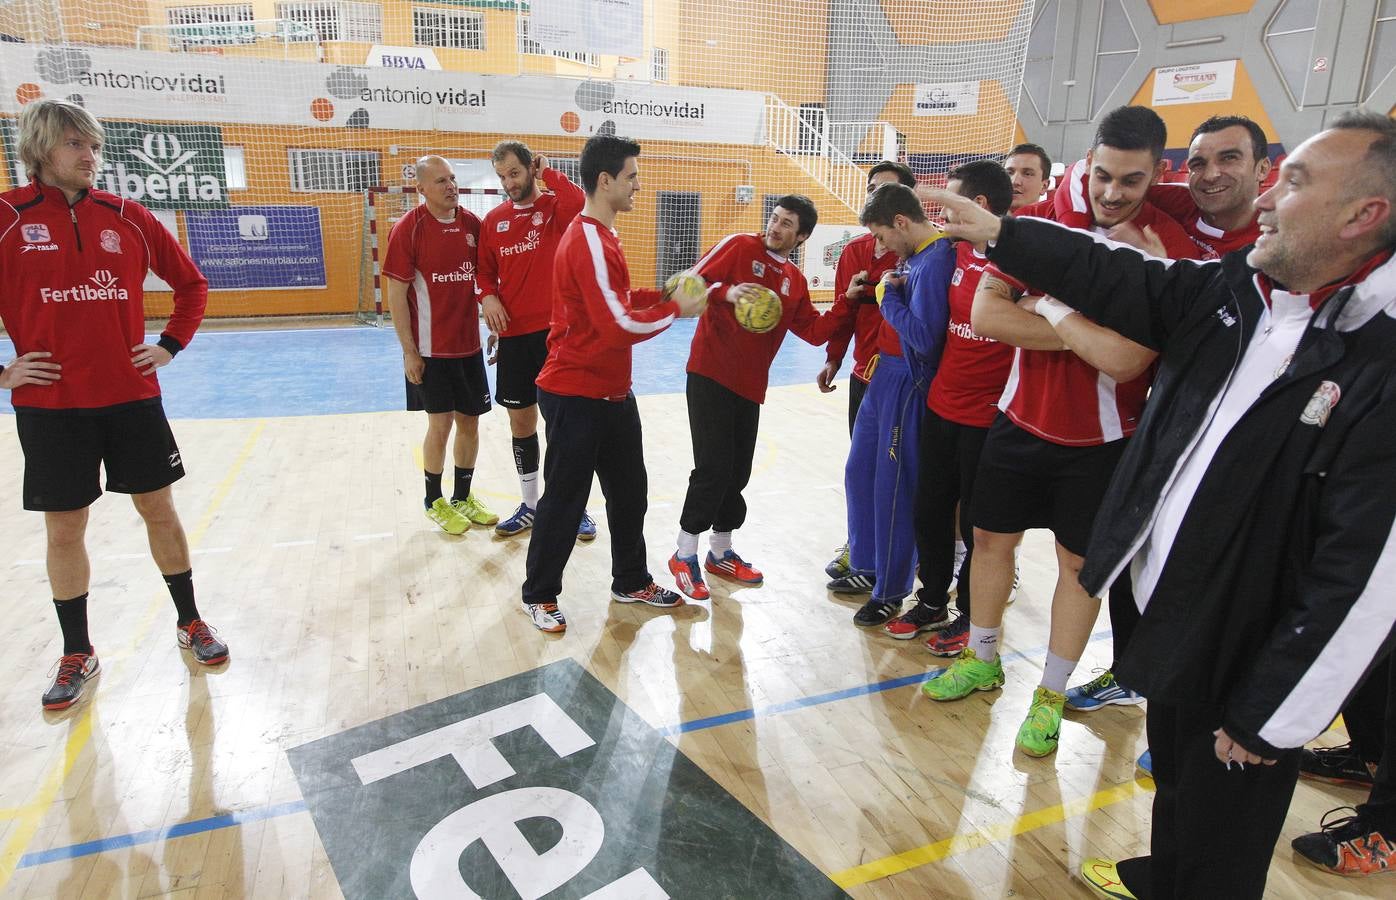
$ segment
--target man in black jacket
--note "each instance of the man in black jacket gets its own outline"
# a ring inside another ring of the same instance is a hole
[[[988,257],[1004,271],[1038,286],[1099,323],[1161,353],[1159,371],[1143,419],[1118,468],[1094,527],[1080,581],[1095,594],[1129,566],[1143,616],[1122,661],[1119,677],[1149,699],[1148,732],[1156,784],[1150,855],[1117,863],[1088,859],[1082,874],[1100,895],[1115,897],[1259,897],[1297,777],[1299,748],[1327,727],[1365,672],[1392,647],[1396,607],[1389,596],[1396,565],[1396,268],[1390,260],[1396,226],[1396,125],[1382,115],[1353,114],[1302,144],[1286,159],[1276,185],[1256,200],[1261,234],[1254,247],[1208,262],[1160,260],[1086,234],[1036,220],[999,220],[941,191],[954,237],[994,243]]]

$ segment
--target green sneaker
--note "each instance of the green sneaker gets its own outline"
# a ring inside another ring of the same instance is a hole
[[[978,659],[973,649],[966,648],[950,666],[922,685],[922,692],[932,700],[945,701],[962,699],[975,691],[986,691],[1001,687],[1005,681],[1001,657],[997,657],[991,662],[985,662]]]
[[[1023,753],[1035,757],[1046,757],[1057,750],[1065,700],[1065,695],[1039,685],[1035,690],[1028,714],[1017,734],[1016,745]]]
[[[426,517],[435,523],[448,534],[459,535],[468,530],[470,524],[468,519],[456,509],[443,497],[438,497],[425,511]]]
[[[499,522],[499,517],[485,506],[472,492],[465,501],[453,500],[449,504],[461,515],[468,519],[471,524],[482,526],[492,526]]]

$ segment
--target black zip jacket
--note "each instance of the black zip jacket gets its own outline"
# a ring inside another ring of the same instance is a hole
[[[1392,646],[1396,599],[1396,268],[1393,257],[1355,287],[1342,287],[1315,312],[1288,367],[1263,392],[1222,441],[1190,503],[1150,601],[1116,673],[1121,682],[1155,700],[1220,705],[1227,733],[1250,752],[1272,759],[1280,749],[1299,747],[1326,729],[1365,674]],[[1129,563],[1149,535],[1161,497],[1207,424],[1265,308],[1246,249],[1209,262],[1167,261],[1044,220],[1004,219],[1002,235],[988,257],[1006,272],[1042,289],[1102,324],[1162,354],[1151,395],[1096,519],[1080,582],[1097,597]]]

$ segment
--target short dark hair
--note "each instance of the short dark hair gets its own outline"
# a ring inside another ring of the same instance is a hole
[[[1013,156],[1033,154],[1039,157],[1042,167],[1042,175],[1044,179],[1051,177],[1052,164],[1051,159],[1043,147],[1033,143],[1021,143],[1012,148],[1005,157],[1004,161]]]
[[[1091,147],[1106,146],[1120,150],[1149,150],[1156,162],[1161,159],[1167,138],[1166,125],[1156,112],[1146,106],[1120,106],[1109,112],[1100,122]]]
[[[1189,144],[1201,134],[1214,133],[1232,127],[1242,127],[1249,133],[1252,144],[1254,161],[1258,162],[1268,157],[1268,140],[1263,128],[1250,118],[1240,115],[1215,115],[1205,120],[1195,128],[1189,140]]]
[[[914,222],[926,222],[926,215],[919,198],[910,187],[900,184],[885,184],[880,186],[867,198],[859,220],[862,226],[878,225],[892,227],[894,218],[898,215],[905,216]]]
[[[626,159],[640,156],[641,148],[638,143],[628,138],[609,134],[597,134],[587,140],[581,152],[579,167],[585,193],[590,196],[596,192],[600,174],[604,172],[614,177],[619,175],[625,165]]]
[[[506,140],[497,143],[492,152],[491,159],[492,163],[496,165],[504,162],[507,156],[513,155],[523,167],[528,168],[532,165],[533,159],[532,151],[525,143],[515,140]]]
[[[1392,203],[1392,214],[1383,228],[1381,236],[1384,244],[1396,244],[1396,123],[1386,115],[1359,110],[1345,113],[1328,125],[1329,130],[1352,130],[1369,132],[1373,139],[1358,168],[1348,181],[1351,198],[1363,193],[1385,196]]]
[[[917,184],[916,176],[907,165],[892,161],[883,161],[874,165],[867,174],[870,182],[872,177],[883,172],[892,172],[896,174],[900,183],[908,187],[914,188]]]
[[[982,195],[986,198],[991,212],[1001,216],[1008,212],[1012,204],[1013,188],[1010,177],[1001,165],[989,160],[979,160],[960,165],[948,173],[946,181],[957,180],[961,182],[959,193],[963,196],[971,198]]]
[[[778,198],[772,208],[781,208],[796,215],[799,222],[798,234],[807,236],[811,234],[818,220],[817,210],[813,202],[805,195],[789,194]]]

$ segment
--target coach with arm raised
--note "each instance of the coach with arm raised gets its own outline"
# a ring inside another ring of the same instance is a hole
[[[1284,162],[1276,185],[1257,199],[1260,235],[1254,246],[1211,262],[1165,261],[1046,222],[998,219],[948,193],[954,235],[994,243],[989,257],[1004,270],[1039,286],[1087,316],[1160,353],[1160,370],[1136,436],[1118,467],[1091,539],[1080,580],[1094,593],[1129,566],[1143,618],[1123,657],[1120,676],[1149,699],[1148,732],[1156,783],[1150,856],[1121,862],[1087,861],[1082,875],[1120,881],[1136,897],[1259,897],[1297,777],[1299,748],[1326,728],[1373,662],[1391,649],[1396,608],[1389,593],[1396,568],[1396,265],[1389,260],[1396,235],[1396,124],[1381,115],[1350,114],[1300,145]]]

